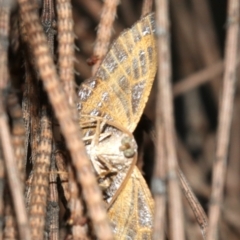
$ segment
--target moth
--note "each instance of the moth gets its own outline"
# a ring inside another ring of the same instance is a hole
[[[99,185],[103,192],[104,199],[113,230],[116,239],[151,239],[151,234],[153,222],[153,217],[154,203],[149,190],[141,173],[135,165],[137,157],[137,145],[132,134],[142,114],[149,96],[156,72],[157,58],[156,50],[154,13],[152,13],[143,18],[139,21],[130,29],[124,31],[112,45],[110,49],[94,77],[87,80],[81,85],[78,94],[79,98],[78,109],[81,113],[80,121],[80,125],[83,131],[86,148],[92,162],[93,167],[96,173]]]

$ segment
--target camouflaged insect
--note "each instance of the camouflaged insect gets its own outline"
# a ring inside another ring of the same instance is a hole
[[[98,179],[99,186],[101,187],[108,211],[108,215],[111,222],[116,239],[151,239],[151,234],[153,223],[153,211],[154,205],[152,197],[143,177],[135,165],[137,157],[137,146],[132,134],[142,114],[149,96],[156,72],[157,61],[156,48],[156,43],[154,35],[155,27],[154,14],[149,14],[138,22],[130,29],[123,32],[120,36],[113,44],[94,77],[85,81],[81,86],[78,93],[79,99],[78,108],[81,113],[80,124],[84,134],[84,141]]]

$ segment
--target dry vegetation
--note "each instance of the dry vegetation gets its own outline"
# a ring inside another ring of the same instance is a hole
[[[240,113],[239,29],[240,9],[239,0],[170,0],[143,1],[135,0],[82,0],[0,0],[0,239],[48,239],[52,240],[65,239],[94,239],[94,235],[101,239],[112,239],[112,233],[102,201],[102,196],[85,149],[78,123],[79,114],[76,106],[78,85],[95,74],[109,48],[111,42],[125,29],[130,27],[143,16],[152,11],[156,12],[156,37],[158,49],[158,73],[144,113],[134,133],[139,146],[137,165],[143,174],[154,196],[155,204],[154,239],[192,240],[203,239],[211,240],[240,239]],[[90,231],[89,237],[86,231],[86,225]]]

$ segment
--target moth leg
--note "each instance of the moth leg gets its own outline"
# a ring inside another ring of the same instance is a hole
[[[115,175],[117,175],[118,172],[116,170],[114,171],[110,163],[109,163],[100,155],[98,155],[98,160],[102,165],[105,169],[105,171],[98,175],[98,181],[99,185],[104,192],[111,184]]]
[[[95,134],[94,135],[91,143],[91,147],[97,146],[100,140],[100,137],[104,127],[105,127],[106,123],[106,119],[105,122],[103,119],[102,123],[100,119],[97,119],[96,122]]]
[[[98,160],[107,171],[111,170],[112,168],[111,164],[104,159],[105,158],[100,155],[97,155]]]
[[[84,141],[91,141],[91,143],[89,147],[89,151],[91,152],[92,158],[92,163],[94,170],[98,173],[102,171],[100,170],[106,167],[101,163],[103,162],[99,161],[98,157],[95,152],[95,148],[98,146],[99,142],[104,140],[105,138],[110,136],[111,135],[110,131],[109,133],[105,133],[103,132],[104,128],[106,125],[106,120],[101,120],[103,119],[96,118],[95,123],[96,125],[94,134],[91,136],[84,137]]]

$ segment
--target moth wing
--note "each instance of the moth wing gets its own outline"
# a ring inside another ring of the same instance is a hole
[[[110,50],[103,61],[94,78],[86,80],[81,86],[78,94],[80,99],[79,104],[79,109],[83,115],[101,116],[119,123],[131,132],[133,132],[141,116],[149,96],[150,92],[156,72],[157,62],[156,43],[154,35],[155,30],[154,21],[154,13],[148,15],[139,21],[130,29],[123,32],[119,37],[111,46]]]
[[[152,238],[153,215],[154,209],[154,202],[150,192],[144,179],[142,175],[135,165],[134,169],[125,186],[119,194],[118,197],[111,206],[108,211],[108,216],[110,220],[112,225],[115,238],[119,240],[132,239],[139,239],[151,240]]]

